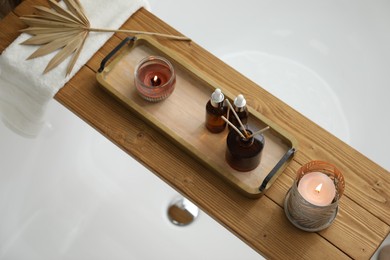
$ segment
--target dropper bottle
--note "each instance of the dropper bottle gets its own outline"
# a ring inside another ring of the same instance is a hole
[[[222,132],[225,128],[226,126],[226,122],[220,117],[222,116],[226,116],[227,112],[227,108],[224,105],[224,96],[220,89],[218,87],[212,94],[210,100],[207,102],[206,107],[206,119],[205,123],[206,127],[210,132],[214,133],[218,133]]]
[[[246,105],[246,100],[242,94],[240,94],[234,99],[233,108],[244,126],[247,125],[248,119],[249,114],[248,109]],[[228,118],[230,122],[234,124],[236,127],[240,127],[240,125],[237,119],[233,113],[230,113]],[[229,130],[231,130],[231,128],[229,125]]]

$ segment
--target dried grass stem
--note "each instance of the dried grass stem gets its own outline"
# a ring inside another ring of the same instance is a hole
[[[168,38],[171,39],[189,41],[191,41],[191,39],[187,37],[183,36],[179,36],[166,34],[153,32],[139,31],[135,30],[117,29],[113,29],[95,28],[83,28],[91,32],[117,32],[121,33],[138,34],[150,35]]]

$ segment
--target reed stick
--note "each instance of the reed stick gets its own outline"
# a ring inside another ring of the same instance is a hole
[[[270,129],[270,126],[268,126],[260,130],[255,132],[248,136],[250,137],[247,138],[250,138],[256,135],[261,134],[266,131]]]
[[[225,117],[223,116],[220,117],[233,128],[242,138],[247,139],[247,137],[243,135],[241,131],[233,124]]]
[[[230,107],[228,106],[226,118],[229,119],[230,115]],[[227,103],[227,99],[225,99],[225,103]]]
[[[247,133],[246,129],[242,123],[239,117],[233,107],[228,99],[226,99],[226,103],[229,105],[230,109],[236,118],[239,123],[245,134],[246,138],[248,137],[248,131]]]
[[[86,27],[83,29],[85,29],[91,32],[117,32],[121,33],[140,34],[151,35],[156,36],[163,37],[176,40],[191,41],[191,39],[187,37],[183,36],[179,36],[167,34],[152,32],[140,31],[132,30],[118,29],[114,29],[94,28],[90,28]]]

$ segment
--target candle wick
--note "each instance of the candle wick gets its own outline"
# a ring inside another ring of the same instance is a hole
[[[159,86],[161,84],[161,80],[156,74],[151,80],[152,87],[153,86]]]

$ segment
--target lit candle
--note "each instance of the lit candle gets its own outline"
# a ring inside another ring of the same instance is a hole
[[[164,99],[168,97],[173,91],[175,86],[176,78],[175,73],[173,67],[169,61],[162,57],[151,56],[142,60],[138,65],[135,70],[135,83],[138,93],[145,99],[149,101],[159,101]]]
[[[161,80],[156,74],[151,81],[151,85],[153,86],[157,86],[161,85]]]
[[[336,189],[334,184],[332,180],[326,174],[319,172],[311,172],[304,175],[299,182],[298,186],[298,190],[304,199],[313,204],[319,206],[326,206],[331,204],[336,194]]]

